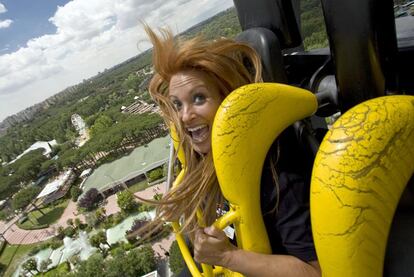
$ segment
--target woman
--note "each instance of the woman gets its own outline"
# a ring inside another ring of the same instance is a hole
[[[197,207],[203,211],[203,220],[209,227],[219,215],[217,211],[222,210],[226,204],[221,194],[214,170],[211,149],[211,130],[215,114],[222,100],[233,90],[246,84],[261,81],[261,66],[259,58],[253,49],[244,44],[225,39],[206,41],[199,37],[185,41],[176,41],[168,30],[161,30],[161,35],[157,35],[147,26],[146,31],[153,45],[153,61],[155,72],[149,88],[151,95],[160,106],[167,124],[172,125],[177,131],[186,161],[186,174],[181,184],[165,195],[158,207],[158,217],[168,221],[176,220],[183,214],[184,225],[183,232],[189,235],[194,245],[194,258],[198,262],[222,266],[249,276],[321,276],[313,244],[309,219],[308,192],[308,183],[304,181],[309,171],[309,166],[298,163],[297,145],[291,143],[292,135],[289,131],[285,132],[279,142],[275,143],[268,155],[262,178],[261,192],[262,210],[266,227],[272,245],[273,255],[265,255],[242,250],[230,243],[223,231],[211,227],[203,228],[198,227],[196,216]]]

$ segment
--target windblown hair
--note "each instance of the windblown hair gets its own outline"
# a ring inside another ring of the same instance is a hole
[[[174,37],[171,31],[161,28],[159,36],[147,26],[144,27],[153,45],[153,51],[152,55],[155,74],[150,82],[149,89],[151,96],[159,105],[167,125],[175,129],[179,139],[178,143],[178,149],[183,151],[185,158],[183,165],[184,175],[182,182],[168,192],[158,204],[156,220],[172,221],[180,219],[184,220],[183,231],[191,234],[197,225],[196,210],[200,209],[203,214],[202,224],[207,226],[212,224],[216,218],[216,211],[219,205],[223,205],[223,198],[217,181],[211,153],[201,154],[195,151],[189,137],[186,133],[171,102],[168,97],[169,91],[169,83],[172,76],[179,72],[190,70],[200,71],[204,73],[207,82],[212,82],[224,97],[237,88],[250,83],[261,82],[261,62],[256,52],[248,45],[228,39],[206,40],[199,36],[188,40],[182,40]]]

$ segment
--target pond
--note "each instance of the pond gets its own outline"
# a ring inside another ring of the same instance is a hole
[[[134,215],[132,215],[128,217],[119,224],[111,228],[106,231],[107,236],[107,240],[109,244],[113,244],[122,240],[127,241],[125,237],[126,231],[128,230],[132,227],[133,223],[136,219],[143,219],[152,220],[155,216],[155,212],[154,210],[149,212],[144,212]]]

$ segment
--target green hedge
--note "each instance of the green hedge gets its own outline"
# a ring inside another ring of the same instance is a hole
[[[35,225],[36,226],[31,225],[31,226],[20,224],[22,223],[17,223],[17,226],[22,229],[27,230],[35,230],[47,228],[49,227],[49,224]]]

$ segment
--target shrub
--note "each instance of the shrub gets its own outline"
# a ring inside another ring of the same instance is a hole
[[[95,211],[95,215],[99,222],[101,222],[105,220],[106,216],[106,211],[104,207],[102,207],[100,208]]]
[[[82,194],[82,190],[77,186],[73,186],[70,191],[71,197],[71,199],[75,202],[77,201],[79,196]]]
[[[134,245],[127,242],[122,241],[122,242],[121,246],[123,250],[128,251],[134,248]]]
[[[64,228],[61,226],[59,226],[57,230],[57,238],[61,240],[63,239],[65,235],[64,232]]]
[[[162,199],[163,195],[162,193],[156,193],[155,195],[154,193],[153,199],[157,201],[160,201]]]
[[[121,212],[118,212],[120,213],[116,213],[113,217],[113,220],[115,225],[121,223],[125,218],[125,214]]]
[[[103,227],[104,229],[108,229],[118,224],[118,223],[120,223],[115,221],[115,217],[112,213],[111,215],[107,216],[104,221],[103,223]]]
[[[24,226],[18,223],[19,224],[17,224],[19,228],[26,230],[34,230],[43,229],[49,227],[49,224],[45,224],[32,226],[24,225]]]
[[[52,260],[50,259],[46,259],[48,260],[43,260],[40,264],[40,271],[42,272],[47,271],[49,265],[52,264]]]
[[[63,245],[63,241],[61,240],[52,240],[49,245],[53,250],[54,250],[62,246]]]
[[[152,182],[161,178],[164,176],[164,173],[162,168],[157,168],[153,170],[148,173],[148,178],[149,180],[147,181]]]
[[[74,224],[75,228],[83,229],[82,228],[82,223],[79,218],[75,218],[74,220]]]
[[[112,246],[108,243],[106,233],[103,231],[101,231],[91,237],[90,240],[90,242],[92,246],[100,249],[103,250],[100,246],[101,244],[105,244],[109,247],[111,247]]]
[[[147,212],[152,210],[153,208],[154,210],[154,206],[144,203],[142,205],[141,203],[138,209],[139,212]]]
[[[36,246],[30,250],[28,254],[30,256],[32,256],[36,254],[43,249],[41,246]]]
[[[107,220],[106,216],[105,212],[106,214],[105,208],[101,207],[95,211],[90,212],[86,214],[85,215],[85,220],[87,225],[93,228],[97,228],[102,223],[104,223],[104,227],[105,228],[109,228],[110,226],[109,227],[105,227],[108,225],[104,222]]]
[[[126,213],[130,213],[137,209],[138,208],[138,204],[135,200],[134,196],[133,195],[130,191],[126,190],[122,191],[117,194],[117,203],[119,207],[122,211]]]
[[[69,226],[65,228],[63,232],[65,236],[73,238],[72,237],[76,234],[76,230],[73,227]]]
[[[169,250],[169,262],[171,271],[176,275],[182,271],[185,267],[185,263],[181,252],[178,245],[177,241],[174,241],[171,246]]]

